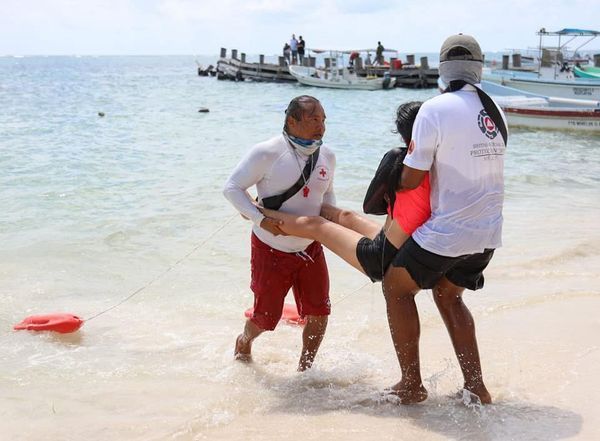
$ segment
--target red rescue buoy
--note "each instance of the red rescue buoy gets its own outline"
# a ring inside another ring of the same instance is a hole
[[[71,333],[76,331],[83,325],[84,320],[72,314],[66,313],[54,313],[50,314],[36,315],[27,317],[21,322],[13,326],[15,330],[46,331],[52,331],[62,333]]]
[[[298,312],[296,306],[291,304],[284,304],[281,320],[289,324],[299,325],[303,325],[306,323],[306,319],[301,317]],[[252,317],[255,308],[249,308],[244,313],[245,317],[250,318]]]

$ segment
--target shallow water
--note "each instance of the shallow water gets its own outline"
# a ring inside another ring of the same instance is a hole
[[[249,224],[238,216],[220,194],[224,181],[243,153],[254,143],[278,133],[290,98],[305,93],[317,95],[327,112],[327,142],[337,155],[336,191],[339,205],[359,210],[367,184],[383,152],[399,143],[392,131],[395,107],[401,102],[432,97],[436,91],[398,89],[378,92],[320,90],[293,85],[221,82],[196,76],[194,57],[27,57],[0,59],[0,241],[0,427],[3,437],[32,440],[43,436],[54,439],[279,439],[302,432],[305,439],[555,439],[600,437],[600,426],[596,421],[600,386],[595,369],[599,363],[598,320],[600,255],[600,137],[583,133],[512,130],[506,162],[505,246],[498,251],[486,275],[486,289],[464,296],[476,319],[484,372],[496,404],[485,408],[468,408],[456,396],[462,379],[442,322],[427,291],[418,296],[422,325],[422,367],[430,398],[420,406],[406,407],[382,399],[379,392],[399,379],[399,370],[392,349],[380,288],[330,254],[333,311],[327,335],[313,371],[296,374],[301,329],[284,325],[255,342],[255,364],[247,366],[232,362],[233,341],[243,325],[242,312],[253,303],[249,286]],[[80,332],[66,336],[11,331],[12,325],[31,314],[67,310],[88,319],[166,273],[130,301],[86,323]],[[209,107],[209,114],[197,113],[199,107]]]

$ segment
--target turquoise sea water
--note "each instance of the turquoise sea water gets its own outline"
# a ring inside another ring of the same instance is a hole
[[[398,144],[398,136],[392,133],[395,107],[404,101],[432,98],[437,90],[346,91],[322,90],[287,84],[221,82],[196,76],[195,57],[0,57],[0,387],[6,391],[0,405],[6,432],[32,440],[42,431],[50,431],[58,439],[71,439],[67,431],[98,440],[105,429],[114,439],[176,439],[225,439],[233,433],[245,437],[246,423],[275,415],[295,427],[312,418],[352,422],[349,409],[362,408],[358,434],[379,414],[423,422],[418,415],[372,403],[372,395],[398,377],[378,287],[331,256],[333,317],[315,373],[299,378],[293,375],[300,340],[297,330],[284,327],[257,344],[257,371],[248,371],[230,362],[232,344],[243,323],[241,312],[253,301],[248,286],[248,224],[237,216],[220,193],[226,177],[250,145],[279,133],[289,99],[306,92],[321,99],[327,114],[326,141],[337,155],[336,190],[339,205],[359,210],[365,190],[383,152]],[[505,243],[489,271],[487,295],[473,298],[474,311],[479,316],[548,300],[548,296],[597,296],[600,240],[600,136],[588,134],[515,129],[511,133],[506,161]],[[514,438],[527,427],[519,412],[523,408],[550,424],[549,432],[572,436],[579,420],[563,408],[529,407],[514,398],[522,387],[507,369],[496,368],[515,353],[501,348],[497,359],[489,353],[491,382],[506,404],[478,422],[491,439]],[[427,424],[416,428],[405,422],[385,433],[411,433],[424,439],[461,435],[450,426],[434,426],[438,417],[450,413],[469,436],[469,416],[445,398],[460,376],[451,352],[439,357],[428,348],[426,375],[434,404],[421,416]],[[88,317],[111,306],[170,267],[197,246],[197,251],[131,301],[85,325],[78,336],[62,338],[11,332],[12,325],[31,313],[69,311]],[[440,332],[439,347],[450,350],[431,302],[422,299],[424,331]],[[517,433],[496,425],[495,417],[511,420]],[[480,345],[490,351],[496,339],[491,329]],[[297,402],[281,398],[288,390],[299,398]],[[30,393],[41,395],[31,402],[20,398]],[[533,348],[538,343],[534,337],[522,341]],[[264,401],[253,408],[253,394]],[[209,107],[210,113],[198,113],[199,107]],[[319,400],[316,417],[310,407]],[[158,426],[147,428],[148,417]]]

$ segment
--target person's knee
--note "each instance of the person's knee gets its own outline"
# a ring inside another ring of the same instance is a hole
[[[282,315],[264,313],[266,314],[254,314],[254,316],[248,320],[245,329],[246,333],[259,335],[266,331],[273,331],[275,330],[280,319]]]
[[[322,324],[326,325],[328,321],[328,315],[308,315],[307,314],[306,319],[308,323],[313,323],[322,325]]]
[[[299,227],[308,232],[315,231],[327,220],[319,216],[299,216],[297,219],[297,223]]]
[[[434,301],[440,310],[450,309],[451,308],[462,303],[462,293],[464,292],[464,288],[459,287],[453,284],[446,279],[443,279],[435,285],[432,291]]]
[[[461,296],[454,294],[448,294],[440,291],[433,288],[433,298],[435,303],[438,308],[442,310],[446,310],[452,308],[453,306],[462,302]]]
[[[339,219],[341,224],[348,223],[346,222],[350,221],[356,217],[356,213],[354,211],[346,209],[340,209],[339,215]]]
[[[383,287],[384,296],[387,302],[394,300],[397,301],[412,298],[418,293],[420,289],[412,279],[406,269],[399,267],[390,267],[384,276]]]

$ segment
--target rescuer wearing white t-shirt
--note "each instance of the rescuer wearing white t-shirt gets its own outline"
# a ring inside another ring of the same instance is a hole
[[[402,372],[402,379],[389,390],[405,404],[419,402],[427,399],[427,391],[422,385],[419,357],[419,343],[420,325],[414,297],[421,289],[432,289],[435,302],[449,332],[464,378],[464,388],[484,404],[491,403],[491,397],[483,381],[473,319],[461,298],[465,289],[475,290],[484,287],[483,271],[491,259],[495,248],[501,246],[503,191],[503,161],[506,145],[506,124],[503,114],[488,97],[476,89],[481,80],[483,57],[478,43],[473,37],[460,34],[449,37],[442,46],[440,54],[440,75],[451,91],[431,99],[423,104],[417,116],[400,184],[402,188],[411,189],[419,185],[425,174],[429,171],[431,190],[431,217],[417,229],[396,255],[384,280],[384,289],[392,337]]]
[[[254,204],[247,192],[248,187],[256,186],[259,200],[265,206],[298,215],[319,216],[323,202],[334,206],[333,180],[335,164],[335,154],[321,143],[325,130],[325,113],[320,103],[316,98],[304,95],[293,99],[287,107],[283,134],[253,146],[232,173],[225,185],[224,195],[240,213],[254,223],[251,241],[251,288],[254,294],[254,313],[246,322],[243,333],[237,337],[234,354],[237,360],[250,361],[252,341],[266,330],[274,330],[281,317],[286,294],[292,288],[299,314],[307,319],[303,334],[303,347],[297,369],[301,371],[311,367],[325,332],[330,311],[328,271],[321,243],[307,239],[285,235],[279,227],[280,221],[263,215]],[[268,200],[278,198],[281,206],[271,206]],[[278,197],[289,192],[289,198]]]

